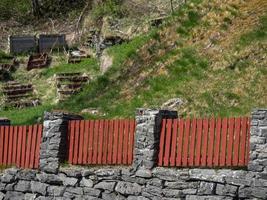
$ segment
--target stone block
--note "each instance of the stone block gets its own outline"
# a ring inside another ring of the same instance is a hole
[[[94,188],[99,189],[111,191],[115,191],[114,190],[116,183],[117,182],[108,182],[104,181],[102,182],[101,182],[95,185]]]
[[[18,181],[18,182],[15,186],[15,191],[24,192],[30,192],[31,190],[31,186],[30,181],[27,181],[22,180]]]
[[[119,182],[118,182],[115,188],[115,191],[120,193],[124,195],[136,195],[136,196],[140,194],[141,192],[141,188],[142,190],[141,186],[136,183],[123,182],[121,181]]]

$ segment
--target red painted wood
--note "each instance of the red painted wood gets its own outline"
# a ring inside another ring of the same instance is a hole
[[[17,148],[17,139],[18,127],[16,126],[14,126],[14,130],[13,137],[14,141],[13,139],[13,148],[12,152],[13,150],[12,155],[12,164],[16,164],[16,160]]]
[[[169,166],[170,151],[171,147],[171,143],[172,127],[172,119],[167,119],[167,125],[166,140],[165,148],[164,157],[164,166]]]
[[[18,128],[18,141],[17,150],[16,161],[16,165],[17,167],[21,167],[21,155],[22,139],[22,134],[23,128],[24,127],[20,126]]]
[[[242,129],[240,140],[240,150],[239,155],[240,153],[239,160],[239,164],[237,165],[241,166],[245,166],[245,162],[246,150],[246,146],[247,130],[247,124],[248,120],[247,117],[243,117],[245,118],[242,118],[242,124],[241,131]]]
[[[82,120],[80,121],[79,122],[80,125],[79,130],[79,144],[78,159],[78,164],[83,164],[83,153],[84,145],[83,147],[84,141],[84,126],[85,122],[86,121]]]
[[[182,161],[182,166],[188,166],[188,148],[189,142],[190,126],[190,119],[188,118],[185,123],[185,133],[184,138],[183,153],[182,158],[183,156]]]
[[[114,128],[114,120],[111,120],[107,123],[109,123],[109,126],[108,139],[109,137],[108,142],[108,155],[107,162],[108,164],[112,164],[112,156],[113,144]]]
[[[9,147],[8,149],[9,141],[9,126],[5,126],[4,129],[5,136],[3,137],[5,138],[4,147],[3,165],[7,165],[8,161],[8,151]]]
[[[228,124],[228,120],[227,118],[223,118],[222,122],[222,126],[221,141],[221,148],[220,157],[219,166],[225,166],[226,158],[226,150],[227,138]]]
[[[181,166],[182,162],[182,151],[183,147],[184,131],[184,120],[182,119],[180,119],[178,123],[179,124],[178,129],[179,127],[178,136],[177,152],[176,162],[176,166]]]
[[[216,136],[215,140],[214,155],[214,166],[219,166],[219,156],[220,152],[221,136],[221,118],[218,118],[216,122]]]
[[[98,148],[99,146],[98,153],[98,157],[97,162],[98,164],[102,164],[103,150],[103,145],[104,129],[104,120],[100,120],[99,135],[99,144]]]
[[[76,120],[75,121],[75,131],[74,140],[74,144],[73,159],[73,164],[78,164],[78,158],[79,142],[79,133],[80,121]]]
[[[37,138],[36,145],[35,154],[35,158],[34,167],[36,170],[39,166],[40,147],[42,135],[43,126],[42,125],[38,125]]]
[[[112,164],[117,164],[118,149],[118,145],[119,129],[119,122],[120,121],[116,120],[114,122],[114,138],[113,151],[113,155],[112,162],[113,160]]]
[[[89,123],[90,128],[89,133],[89,140],[88,155],[88,162],[86,163],[91,164],[93,163],[93,147],[94,143],[93,142],[94,136],[94,132],[95,122],[92,120],[90,120]]]
[[[129,145],[129,120],[124,120],[125,131],[124,133],[123,148],[123,164],[125,164],[126,166],[127,162],[127,158]]]
[[[89,136],[90,124],[88,119],[87,121],[86,119],[85,123],[84,127],[85,126],[84,130],[85,130],[84,136],[83,155],[83,164],[87,164],[88,162],[87,160],[88,156],[88,152]]]
[[[229,118],[229,128],[228,132],[229,138],[227,146],[227,155],[226,166],[232,166],[232,162],[233,150],[234,132],[234,118]]]
[[[123,146],[124,130],[124,121],[122,120],[120,120],[119,132],[119,136],[118,151],[118,163],[116,164],[122,164],[122,157],[123,153],[122,155],[123,150]]]
[[[97,120],[95,121],[94,134],[93,141],[94,145],[93,152],[93,157],[92,164],[97,164],[98,147],[99,143],[99,120]]]
[[[0,126],[0,165],[3,165],[3,157],[4,155],[3,156],[4,150],[4,134],[5,134],[4,130],[4,126]]]
[[[8,155],[7,164],[10,165],[12,164],[12,158],[13,144],[13,128],[15,127],[11,126],[10,126],[8,134],[9,134],[8,149]]]
[[[26,153],[25,164],[25,168],[30,168],[30,154],[31,150],[32,136],[32,131],[33,127],[32,126],[28,126],[27,142]]]
[[[103,139],[104,137],[103,144],[103,151],[102,164],[105,164],[103,165],[107,164],[107,161],[108,147],[109,131],[109,125],[108,121],[109,122],[108,120],[104,120],[104,135]]]
[[[75,121],[69,121],[70,128],[69,135],[69,147],[68,160],[70,164],[73,164],[73,158],[74,148],[75,132]]]
[[[248,165],[250,152],[250,132],[251,120],[249,117],[247,127],[247,132],[246,147],[246,154],[245,161],[245,165]]]
[[[208,143],[208,145],[209,143],[208,148],[207,163],[208,167],[212,167],[213,165],[213,156],[214,146],[215,130],[215,120],[213,116],[212,120],[211,118],[209,122],[209,127],[210,127],[209,129],[210,133],[209,131]]]
[[[26,153],[27,139],[27,126],[23,126],[22,138],[22,142],[21,155],[21,163],[20,165],[23,169],[25,166]]]
[[[197,120],[195,119],[192,120],[191,131],[192,129],[191,134],[190,142],[189,155],[189,161],[188,165],[191,166],[195,165],[194,164],[195,152],[196,148],[195,147],[196,140],[196,136]]]
[[[200,166],[201,154],[201,150],[202,134],[202,123],[203,125],[202,119],[198,119],[197,122],[197,128],[196,143],[196,151],[194,163],[195,166]]]
[[[131,165],[133,160],[133,156],[134,142],[134,137],[135,129],[136,123],[135,125],[135,120],[130,120],[130,130],[129,143],[128,158],[128,165]]]
[[[168,120],[164,119],[163,118],[162,125],[160,139],[159,155],[158,160],[158,164],[159,166],[163,166],[163,160],[164,150],[165,138],[166,122]]]
[[[34,157],[35,157],[36,143],[38,127],[37,125],[33,125],[32,137],[31,146],[30,157],[30,161],[29,168],[33,169],[32,168],[34,167],[34,163],[35,159]]]
[[[233,166],[237,166],[238,165],[239,155],[239,150],[240,134],[240,130],[241,120],[240,118],[236,118],[235,121],[235,125],[234,140],[234,145],[233,160]]]
[[[207,157],[208,141],[209,125],[209,121],[208,119],[204,119],[203,122],[203,141],[202,145],[201,160],[201,166],[207,166]]]
[[[172,138],[171,151],[170,162],[170,166],[173,166],[171,167],[175,166],[176,156],[176,151],[177,147],[176,149],[177,143],[177,135],[178,123],[178,119],[174,119],[173,122],[173,128],[172,133],[173,131]]]

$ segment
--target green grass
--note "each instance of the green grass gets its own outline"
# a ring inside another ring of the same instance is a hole
[[[12,17],[16,19],[23,20],[23,17],[26,21],[26,18],[24,17],[28,16],[28,14],[31,9],[31,1],[29,0],[15,0],[17,1],[11,0],[1,0],[0,3],[0,20],[6,20],[12,18]]]

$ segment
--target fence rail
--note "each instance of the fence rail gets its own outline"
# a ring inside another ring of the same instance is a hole
[[[42,134],[42,125],[32,125],[30,126],[0,126],[0,165],[4,166],[8,166],[15,165],[22,168],[30,168],[35,169],[39,167],[39,152]]]
[[[242,167],[247,166],[249,155],[250,119],[246,117],[241,118],[193,119],[164,119],[162,123],[162,127],[160,141],[160,147],[158,163],[159,166],[195,167]]]
[[[131,165],[133,158],[134,135],[135,129],[135,120],[127,120],[92,120],[70,121],[69,126],[69,130],[68,141],[69,147],[68,160],[70,164],[96,164],[100,165],[105,164],[118,164]]]

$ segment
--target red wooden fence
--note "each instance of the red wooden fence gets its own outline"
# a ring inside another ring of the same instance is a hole
[[[118,164],[131,165],[133,158],[134,135],[135,129],[135,120],[93,120],[69,121],[69,133],[68,138],[69,142],[69,150],[68,159],[69,163],[74,164],[99,164],[103,165],[108,164]]]
[[[42,134],[42,125],[32,125],[28,126],[0,126],[0,165],[4,166],[8,166],[15,165],[18,167],[35,169],[39,167],[39,152]]]
[[[162,123],[162,127],[160,141],[160,147],[158,163],[159,166],[199,167],[242,167],[247,166],[249,157],[250,118],[245,117],[241,118],[193,119],[164,119]]]

